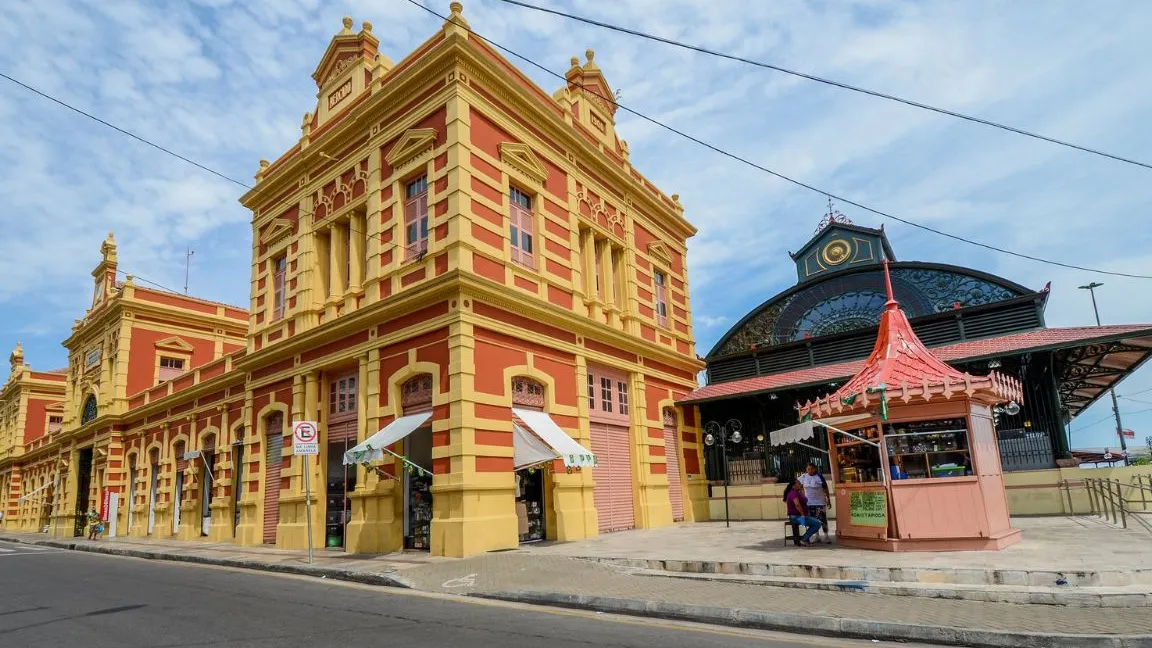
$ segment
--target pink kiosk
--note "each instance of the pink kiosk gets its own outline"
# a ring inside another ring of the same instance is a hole
[[[1016,408],[1023,395],[1019,381],[995,372],[983,377],[959,372],[938,359],[917,339],[906,316],[894,299],[886,261],[884,267],[888,297],[874,350],[861,371],[833,394],[799,406],[803,423],[772,433],[773,444],[811,438],[818,430],[826,432],[833,473],[838,542],[844,546],[891,551],[1000,550],[1020,540],[1020,530],[1011,528],[992,409],[1008,402],[1008,409]]]

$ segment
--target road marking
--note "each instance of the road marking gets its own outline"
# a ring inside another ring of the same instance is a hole
[[[4,548],[0,547],[0,553],[11,553],[15,551],[14,549]]]
[[[459,578],[449,580],[442,583],[441,587],[447,589],[465,588],[475,586],[475,581],[477,574],[473,573]]]

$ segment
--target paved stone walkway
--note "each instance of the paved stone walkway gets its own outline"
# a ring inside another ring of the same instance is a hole
[[[849,565],[854,567],[979,569],[1057,571],[1109,571],[1152,570],[1152,535],[1138,526],[1124,530],[1095,517],[1070,517],[1013,518],[1013,526],[1022,530],[1022,541],[1002,551],[970,552],[909,552],[895,553],[853,549],[831,545],[820,545],[802,550],[783,543],[784,526],[782,521],[734,521],[729,528],[722,522],[682,524],[656,529],[615,533],[575,542],[525,546],[524,551],[549,555],[690,561],[722,561],[736,563],[836,565]]]

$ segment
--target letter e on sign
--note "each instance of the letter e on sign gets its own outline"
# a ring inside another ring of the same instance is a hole
[[[316,422],[312,421],[297,421],[293,423],[293,453],[296,455],[308,456],[309,455],[318,455],[318,426]]]

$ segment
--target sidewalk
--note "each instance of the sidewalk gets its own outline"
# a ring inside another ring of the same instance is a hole
[[[421,554],[395,554],[383,556],[354,556],[318,550],[315,565],[308,566],[305,552],[191,542],[112,539],[92,542],[80,539],[51,540],[40,534],[0,534],[0,539],[104,553],[302,574],[427,591],[637,615],[652,616],[717,624],[871,639],[914,641],[969,646],[1075,647],[1079,648],[1152,646],[1152,616],[1147,609],[1086,608],[897,597],[863,593],[774,588],[748,584],[647,577],[614,565],[532,551],[493,553],[462,560],[436,558]]]

